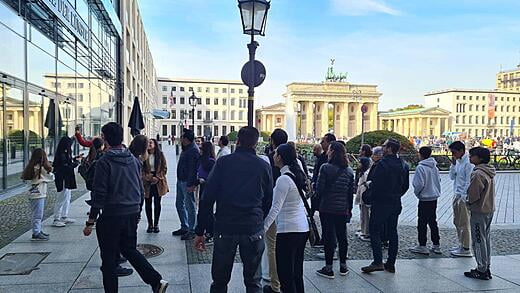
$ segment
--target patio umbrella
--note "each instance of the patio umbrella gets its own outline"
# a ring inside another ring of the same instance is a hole
[[[44,124],[45,127],[48,128],[48,136],[51,137],[55,137],[60,135],[62,127],[63,127],[63,122],[59,108],[58,109],[57,117],[58,121],[56,126],[56,108],[55,101],[54,99],[50,99],[45,121]]]
[[[134,99],[134,101],[132,109],[129,120],[128,127],[130,127],[131,131],[130,130],[131,135],[135,137],[136,135],[140,134],[140,131],[145,128],[144,122],[143,115],[141,111],[140,106],[137,95]]]

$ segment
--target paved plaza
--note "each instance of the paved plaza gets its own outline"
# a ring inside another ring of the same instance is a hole
[[[397,262],[397,274],[377,273],[369,275],[360,273],[360,267],[368,264],[368,260],[349,260],[350,275],[343,277],[338,276],[333,280],[320,278],[313,272],[323,266],[323,261],[305,261],[305,272],[306,292],[460,292],[481,291],[520,292],[520,254],[511,255],[494,256],[492,266],[493,280],[483,281],[464,278],[462,272],[476,265],[473,259],[436,258],[402,259]],[[20,252],[48,252],[47,256],[30,275],[8,276],[0,276],[0,292],[103,292],[99,251],[95,234],[87,238],[81,234],[88,207],[84,200],[90,197],[86,193],[72,204],[70,216],[76,218],[78,222],[63,228],[50,227],[50,219],[46,220],[44,226],[46,231],[51,234],[51,241],[35,243],[30,241],[30,232],[27,232],[0,250],[0,257],[7,253]],[[175,158],[172,147],[165,147],[169,161],[169,181],[172,191],[164,199],[159,234],[145,234],[146,225],[142,222],[139,228],[138,242],[142,244],[154,244],[163,248],[164,252],[160,255],[148,259],[171,285],[168,292],[208,292],[211,281],[210,264],[189,264],[186,244],[177,237],[172,237],[170,232],[180,226],[174,205],[175,197]],[[149,288],[141,281],[135,271],[132,276],[120,278],[120,292],[149,292]],[[235,264],[229,292],[244,292],[241,275],[241,264]],[[410,205],[403,213],[403,224],[414,222],[413,216],[407,216],[406,211],[412,211],[415,204],[412,196],[407,195],[404,205]],[[505,186],[505,181],[513,182],[515,174],[511,178],[502,180],[499,186]],[[451,181],[443,180],[443,190],[451,186]],[[444,195],[441,202],[445,202],[449,196]],[[510,175],[499,175],[506,179]],[[450,221],[448,216],[446,224]]]

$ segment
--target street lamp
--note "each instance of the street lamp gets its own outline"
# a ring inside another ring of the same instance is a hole
[[[197,104],[198,100],[198,99],[195,95],[193,91],[192,94],[189,98],[189,104],[192,108],[191,113],[192,111],[192,119],[193,131],[195,134],[195,123],[194,125],[195,117],[195,108]]]
[[[265,78],[265,68],[260,62],[255,60],[255,55],[256,49],[259,45],[254,39],[255,35],[265,36],[265,32],[267,16],[270,5],[270,1],[264,0],[238,0],[238,4],[240,11],[243,29],[243,33],[251,36],[251,41],[248,45],[249,53],[249,61],[242,70],[242,79],[248,87],[248,126],[253,126],[254,118],[254,87],[259,86]]]
[[[297,141],[300,141],[302,135],[301,131],[302,125],[301,126],[302,121],[301,112],[301,105],[300,103],[296,103],[294,106],[294,109],[297,115],[297,119],[299,120],[298,137]]]

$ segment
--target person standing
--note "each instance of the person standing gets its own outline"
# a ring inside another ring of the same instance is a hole
[[[177,187],[176,208],[181,224],[181,228],[171,233],[174,236],[181,236],[181,240],[192,240],[195,236],[194,232],[196,216],[195,204],[195,194],[194,192],[198,184],[197,175],[197,169],[200,157],[200,152],[199,148],[194,142],[195,138],[192,130],[186,129],[182,135],[181,142],[183,149],[179,158],[177,169]]]
[[[148,224],[147,233],[160,233],[159,222],[161,210],[161,198],[169,192],[169,189],[166,177],[167,171],[167,161],[156,139],[150,139],[148,145],[148,157],[143,166],[144,174],[143,179],[145,195],[145,208]],[[153,206],[153,214],[152,211],[152,204]]]
[[[450,179],[454,181],[454,192],[452,204],[453,208],[453,221],[457,231],[459,245],[451,250],[451,255],[461,257],[472,257],[472,253],[470,249],[471,245],[471,239],[470,218],[468,209],[466,204],[467,192],[470,182],[471,173],[474,167],[471,163],[468,155],[465,150],[465,145],[459,141],[455,141],[448,146],[452,154],[452,164],[450,167]]]
[[[436,218],[437,200],[441,196],[440,175],[436,160],[431,156],[432,150],[430,147],[420,147],[419,152],[420,162],[416,169],[412,184],[414,189],[414,193],[419,200],[418,209],[418,245],[409,249],[411,252],[421,254],[428,255],[430,250],[426,247],[427,239],[427,226],[430,226],[431,236],[431,240],[433,244],[431,251],[437,254],[441,254],[439,230]]]
[[[57,147],[53,163],[53,167],[55,176],[55,183],[58,194],[54,208],[54,217],[53,226],[58,227],[64,227],[70,223],[74,223],[76,219],[69,218],[68,215],[71,198],[71,190],[76,189],[77,187],[74,169],[79,165],[78,159],[82,159],[82,155],[72,157],[72,139],[64,135],[60,140]]]
[[[401,146],[399,141],[389,137],[382,146],[384,157],[377,164],[370,178],[372,192],[370,221],[369,225],[372,249],[374,260],[370,265],[362,268],[363,273],[368,273],[385,270],[395,274],[395,266],[398,250],[398,236],[397,229],[398,219],[402,209],[401,198],[407,191],[409,187],[409,167],[398,155]],[[386,263],[383,263],[382,257],[382,244],[381,240],[383,227],[386,222],[389,241],[388,259]]]
[[[325,255],[325,267],[317,271],[317,275],[331,279],[334,278],[333,265],[333,258],[336,247],[336,239],[339,247],[340,275],[348,275],[348,271],[346,263],[348,248],[348,244],[346,232],[347,228],[347,221],[352,215],[354,174],[353,170],[349,167],[345,147],[339,142],[332,142],[329,147],[328,154],[328,163],[321,166],[316,189],[316,196],[319,203],[319,213],[321,224]]]
[[[218,160],[220,158],[227,155],[231,154],[231,151],[229,147],[228,146],[229,142],[229,138],[227,136],[223,135],[224,136],[221,136],[218,142],[218,145],[220,149],[218,151],[216,159]]]
[[[303,269],[305,244],[308,238],[309,227],[305,212],[303,191],[307,188],[307,177],[303,172],[299,166],[295,148],[289,144],[282,144],[277,147],[273,158],[276,166],[280,169],[281,175],[277,180],[273,193],[273,202],[269,213],[264,222],[264,230],[268,230],[272,223],[276,220],[277,225],[276,246],[276,264],[282,293],[295,293],[304,292]]]
[[[317,161],[316,159],[315,165],[313,169],[313,175],[311,181],[313,189],[316,190],[316,187],[320,170],[322,165],[328,162],[328,157],[327,153],[329,149],[329,145],[333,142],[336,141],[336,137],[332,133],[327,133],[321,140],[319,144],[322,150],[320,155],[318,157],[317,153],[319,153],[319,149],[315,146],[313,151],[315,156],[317,156]],[[315,195],[311,200],[311,204],[313,212],[317,211],[319,208],[319,203]]]
[[[121,126],[114,122],[110,122],[102,127],[102,136],[109,148],[96,164],[90,211],[83,233],[88,237],[92,232],[92,227],[96,222],[96,231],[102,262],[103,286],[106,293],[118,292],[118,280],[116,272],[117,259],[120,252],[138,272],[144,282],[151,286],[154,292],[165,293],[168,284],[136,248],[137,236],[137,225],[144,191],[141,178],[141,163],[127,149],[122,146],[123,130]]]
[[[372,149],[369,144],[365,144],[361,146],[359,156],[359,165],[356,171],[355,177],[354,190],[356,195],[355,200],[355,204],[359,206],[360,212],[360,230],[355,233],[361,241],[370,241],[368,228],[369,210],[369,206],[363,203],[362,198],[362,194],[367,188],[366,184],[369,169],[372,163],[371,158],[372,154]]]
[[[212,264],[212,276],[213,282],[210,289],[211,293],[227,292],[227,286],[230,280],[237,247],[238,245],[243,266],[244,284],[248,293],[258,293],[262,291],[260,263],[265,246],[264,239],[264,220],[271,208],[273,189],[271,169],[268,163],[256,155],[255,148],[260,134],[256,128],[248,126],[240,129],[238,133],[237,148],[233,154],[223,157],[217,161],[207,180],[204,192],[199,203],[195,243],[195,248],[202,252],[205,248],[204,232],[208,229],[208,218],[215,203],[217,208],[215,216],[215,234]]]
[[[495,208],[495,197],[494,178],[496,171],[494,167],[489,164],[490,160],[490,151],[486,148],[480,147],[476,147],[471,149],[469,153],[471,162],[475,167],[472,173],[469,187],[467,203],[471,214],[470,219],[473,248],[477,264],[477,268],[464,273],[466,277],[484,280],[488,280],[492,278],[490,269],[491,261],[491,247],[490,230]]]
[[[212,170],[214,166],[216,161],[215,156],[214,146],[211,142],[207,141],[202,144],[201,152],[201,156],[197,172],[197,177],[199,181],[199,185],[200,195],[202,196],[205,188],[206,182],[208,179],[209,175]],[[212,209],[208,218],[208,223],[205,241],[208,244],[213,242],[214,214]]]

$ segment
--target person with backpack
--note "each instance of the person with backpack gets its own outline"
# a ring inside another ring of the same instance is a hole
[[[148,142],[148,150],[147,148],[148,155],[143,164],[143,182],[145,194],[144,200],[145,204],[145,210],[148,224],[147,233],[160,233],[159,222],[161,211],[161,198],[169,192],[168,184],[166,179],[167,169],[167,164],[166,159],[157,140],[155,139],[149,139]]]
[[[264,230],[268,230],[272,223],[276,220],[277,225],[276,238],[276,264],[281,288],[281,292],[293,293],[304,292],[303,267],[305,246],[308,238],[309,226],[307,221],[304,203],[305,197],[304,192],[307,187],[307,177],[303,172],[299,166],[295,148],[290,144],[282,144],[277,147],[273,158],[276,166],[280,169],[281,175],[278,179],[273,191],[273,203],[268,215],[264,221]]]
[[[30,187],[28,193],[28,197],[30,202],[31,214],[32,237],[31,238],[32,241],[49,241],[49,235],[42,230],[42,224],[44,212],[45,199],[47,195],[48,183],[53,182],[55,178],[52,172],[52,167],[47,158],[45,151],[41,148],[35,148],[33,151],[30,159],[22,174],[21,179],[24,180],[30,181]]]
[[[441,196],[440,175],[436,160],[431,156],[432,150],[430,147],[420,147],[419,152],[420,162],[416,169],[412,184],[414,189],[414,193],[419,200],[418,209],[418,245],[409,249],[413,253],[428,255],[430,250],[426,247],[427,239],[427,226],[429,226],[431,231],[431,240],[433,244],[431,251],[437,254],[441,254],[440,245],[440,239],[438,225],[436,219],[437,199]]]
[[[395,273],[395,266],[398,250],[398,236],[397,229],[398,219],[402,209],[401,198],[407,191],[409,187],[409,167],[398,155],[401,146],[400,142],[392,138],[388,138],[381,147],[383,147],[384,157],[378,162],[373,174],[369,179],[371,181],[371,210],[369,227],[371,238],[371,243],[374,260],[370,265],[362,268],[363,273],[370,273],[376,271],[387,271],[391,273]],[[383,227],[386,222],[389,241],[388,259],[386,263],[383,263],[381,235]]]
[[[328,158],[328,162],[321,166],[316,187],[316,196],[319,203],[319,213],[322,229],[322,233],[325,255],[325,266],[316,272],[317,275],[330,279],[334,279],[333,262],[333,257],[336,247],[336,239],[339,246],[340,275],[345,276],[349,273],[346,263],[348,249],[347,232],[347,223],[352,214],[354,188],[354,175],[353,171],[349,166],[344,145],[336,141],[330,144],[327,154]]]

